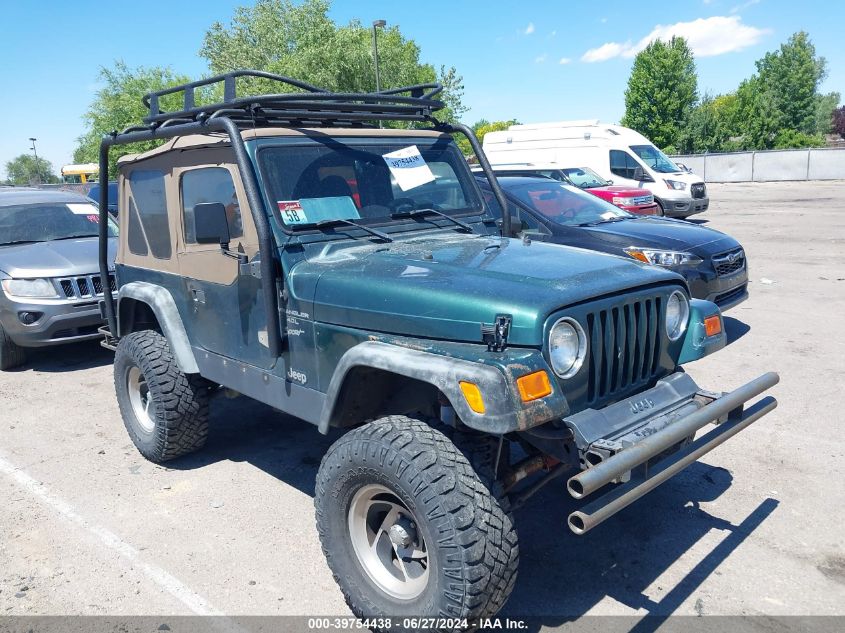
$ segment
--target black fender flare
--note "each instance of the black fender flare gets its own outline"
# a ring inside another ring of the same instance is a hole
[[[510,376],[493,365],[456,358],[377,341],[365,341],[351,348],[341,357],[330,382],[319,423],[319,430],[326,434],[332,423],[340,391],[350,370],[356,367],[372,367],[431,384],[446,396],[465,425],[483,432],[501,434],[524,429],[563,417],[569,410],[568,404],[557,388],[550,397],[527,403],[522,402]],[[461,381],[471,382],[478,386],[484,399],[485,411],[482,415],[471,409],[465,399],[459,385]]]
[[[145,304],[153,311],[180,369],[184,372],[191,374],[200,372],[185,328],[173,298],[168,290],[160,286],[145,282],[130,282],[120,287],[117,303],[117,316],[121,314],[120,305],[123,300],[132,299]],[[118,337],[126,335],[120,318],[118,318]]]

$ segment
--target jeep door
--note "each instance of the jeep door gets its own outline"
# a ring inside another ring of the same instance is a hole
[[[251,270],[240,263],[253,259],[258,251],[258,238],[238,171],[228,148],[188,150],[179,156],[180,163],[173,171],[173,183],[178,192],[177,259],[187,306],[191,312],[189,330],[195,345],[212,352],[260,367],[271,367],[276,360],[270,356],[267,340],[267,324],[259,279],[251,274]],[[219,244],[197,244],[193,208],[200,203],[222,203],[226,210],[230,239],[228,252],[224,252]]]

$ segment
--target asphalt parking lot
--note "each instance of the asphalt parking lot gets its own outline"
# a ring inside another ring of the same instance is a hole
[[[842,400],[845,366],[845,182],[711,185],[712,209],[695,220],[729,233],[744,243],[750,263],[751,299],[727,313],[729,347],[686,368],[704,388],[730,390],[768,370],[780,371],[781,382],[772,392],[781,403],[778,409],[588,535],[576,538],[566,527],[566,516],[575,506],[559,479],[518,512],[522,556],[518,584],[502,615],[539,617],[549,626],[585,614],[765,614],[774,615],[845,614],[845,447]],[[287,614],[314,615],[349,614],[321,554],[313,519],[313,481],[322,455],[334,438],[244,398],[213,402],[211,439],[205,451],[162,467],[145,461],[132,446],[120,420],[112,384],[111,353],[93,343],[37,352],[23,369],[0,374],[0,615]]]

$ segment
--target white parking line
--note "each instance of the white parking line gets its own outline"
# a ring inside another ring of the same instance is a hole
[[[102,526],[92,523],[79,514],[66,502],[49,494],[48,488],[0,456],[0,473],[7,475],[23,488],[62,516],[95,536],[107,547],[115,551],[128,561],[131,567],[138,569],[156,584],[183,604],[194,614],[207,616],[222,615],[221,611],[212,606],[209,601],[190,589],[182,582],[162,568],[144,561],[139,551],[131,545],[122,540],[118,535]]]

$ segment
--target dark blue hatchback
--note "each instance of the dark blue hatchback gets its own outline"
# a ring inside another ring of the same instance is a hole
[[[748,298],[747,260],[743,248],[735,239],[716,230],[681,220],[633,215],[576,188],[549,178],[529,176],[506,176],[497,178],[508,199],[513,228],[534,239],[634,258],[645,263],[666,267],[684,276],[693,297],[714,302],[724,311]],[[488,204],[496,217],[501,217],[501,211],[484,179],[476,178]]]

